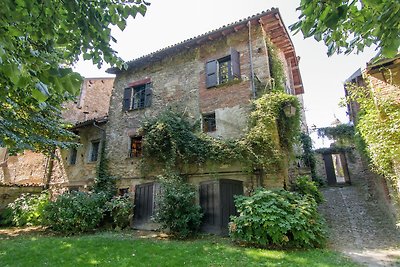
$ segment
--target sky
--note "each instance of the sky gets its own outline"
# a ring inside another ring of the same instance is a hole
[[[148,0],[151,4],[145,16],[138,15],[135,19],[129,18],[126,29],[122,32],[117,28],[112,29],[112,35],[119,41],[112,46],[123,60],[128,61],[196,36],[218,28],[222,26],[256,14],[274,7],[279,9],[284,23],[287,27],[297,21],[299,14],[295,11],[301,0],[278,0],[274,1],[260,0],[203,0],[199,1],[177,0]],[[304,98],[307,122],[308,126],[324,127],[328,126],[337,118],[342,122],[348,122],[345,109],[338,106],[340,99],[344,96],[343,83],[349,77],[359,68],[364,68],[366,63],[378,52],[370,48],[359,54],[326,56],[326,46],[322,42],[318,42],[312,38],[304,39],[301,33],[294,35],[289,31],[291,37],[295,47],[296,53],[300,58],[300,70],[305,91]],[[105,70],[109,67],[105,65],[100,70],[90,62],[81,60],[75,65],[75,70],[85,77],[109,77]],[[313,134],[317,148],[326,145],[319,142]]]

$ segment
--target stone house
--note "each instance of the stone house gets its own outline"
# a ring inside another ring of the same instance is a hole
[[[352,93],[348,89],[347,83],[351,83],[361,87],[368,88],[368,94],[374,102],[375,107],[379,110],[380,104],[388,100],[396,104],[400,104],[400,53],[392,58],[386,58],[376,61],[372,60],[367,64],[365,69],[359,69],[346,80],[345,91],[345,95],[348,96]],[[399,203],[396,204],[400,198],[400,162],[397,157],[391,157],[393,172],[397,178],[390,182],[386,179],[374,173],[364,176],[374,194],[378,195],[382,201],[384,209],[388,211],[393,218],[400,219],[400,208]],[[353,100],[347,104],[349,119],[357,126],[357,116],[360,111],[360,104]],[[367,162],[363,159],[358,161],[358,164],[363,167],[366,173],[371,173]],[[382,114],[383,118],[386,115]]]
[[[81,145],[70,150],[56,150],[57,158],[52,158],[39,153],[30,151],[26,151],[14,156],[8,155],[6,149],[0,147],[0,184],[11,186],[16,185],[20,187],[24,185],[34,185],[40,187],[50,186],[51,189],[72,190],[83,189],[92,184],[96,174],[97,156],[100,149],[100,143],[104,130],[102,129],[107,121],[107,117],[109,106],[109,102],[113,86],[114,78],[90,78],[83,81],[80,95],[76,101],[65,103],[62,114],[65,121],[74,126],[70,129],[75,132],[79,137],[78,141]]]
[[[299,69],[299,59],[296,55],[293,44],[283,23],[278,9],[272,9],[225,26],[128,62],[128,70],[120,70],[112,67],[108,72],[116,75],[110,105],[106,130],[106,146],[105,151],[111,175],[119,178],[117,186],[121,192],[128,192],[135,196],[135,226],[139,228],[148,226],[154,207],[154,199],[158,189],[154,176],[144,177],[140,171],[139,164],[142,151],[142,137],[139,130],[144,119],[156,116],[171,105],[177,107],[190,117],[201,122],[203,131],[214,137],[225,138],[237,138],[242,136],[246,130],[251,103],[258,93],[257,84],[267,84],[271,82],[270,58],[268,53],[269,39],[277,48],[283,65],[286,78],[286,92],[297,96],[302,104],[303,86]],[[199,202],[205,213],[205,231],[218,232],[225,230],[230,215],[234,213],[233,194],[249,193],[258,186],[263,185],[269,187],[283,187],[288,179],[288,173],[272,173],[262,176],[254,172],[245,171],[243,165],[234,163],[223,165],[212,171],[204,167],[187,173],[188,181],[199,188]],[[306,129],[304,111],[302,109],[302,128]]]

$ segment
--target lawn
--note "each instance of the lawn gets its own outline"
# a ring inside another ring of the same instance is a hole
[[[335,252],[319,249],[300,251],[291,251],[269,250],[239,247],[232,244],[229,239],[205,236],[189,241],[160,240],[156,238],[142,238],[132,231],[123,233],[105,232],[90,235],[85,235],[69,237],[59,237],[40,234],[26,234],[15,237],[0,235],[0,262],[2,267],[9,266],[135,266],[286,266],[358,266]]]

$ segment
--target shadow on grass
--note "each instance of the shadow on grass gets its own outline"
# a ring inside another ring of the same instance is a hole
[[[134,237],[130,235],[106,232],[98,234],[69,237],[39,236],[22,236],[5,240],[0,240],[0,261],[3,266],[102,266],[236,266],[357,266],[334,252],[324,250],[286,251],[245,248],[234,246],[227,239],[211,238],[205,238],[187,241],[161,240]]]

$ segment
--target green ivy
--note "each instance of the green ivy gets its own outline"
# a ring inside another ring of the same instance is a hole
[[[385,177],[394,184],[398,184],[398,179],[394,167],[400,163],[395,160],[400,158],[400,105],[395,99],[391,99],[387,97],[376,97],[373,92],[380,92],[379,88],[372,89],[368,76],[364,77],[366,87],[360,87],[350,84],[346,87],[350,91],[349,101],[356,101],[360,107],[360,111],[358,114],[356,129],[358,138],[362,138],[357,143],[362,144],[366,151],[374,170]]]
[[[309,168],[310,168],[311,174],[313,181],[317,181],[316,166],[316,161],[313,149],[311,137],[307,134],[305,133],[301,133],[300,136],[300,140],[302,145],[303,151],[303,155],[302,153],[301,158],[305,165]]]
[[[104,138],[101,143],[101,148],[99,162],[97,166],[97,171],[96,176],[94,182],[93,191],[96,193],[104,193],[107,197],[108,201],[109,200],[115,195],[117,191],[116,184],[116,178],[110,175],[108,171],[108,162],[105,156],[105,143]]]
[[[354,138],[355,132],[354,127],[353,125],[345,124],[339,124],[339,125],[332,127],[317,128],[317,132],[319,137],[326,137],[330,139],[335,140],[337,144],[342,146],[346,145],[350,145],[354,143]]]
[[[285,159],[290,154],[300,132],[300,120],[299,103],[296,97],[279,92],[274,92],[265,95],[254,101],[253,110],[250,115],[250,125],[249,130],[241,139],[227,140],[217,139],[201,132],[197,122],[192,122],[179,111],[168,109],[154,118],[145,121],[142,125],[142,131],[144,135],[144,155],[142,171],[151,170],[158,165],[167,173],[176,171],[180,172],[190,164],[199,165],[209,162],[222,163],[228,163],[236,160],[255,168],[263,168],[269,171],[278,171],[283,168]],[[290,106],[295,107],[296,113],[292,116],[287,116],[284,109]]]

